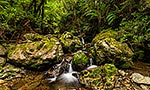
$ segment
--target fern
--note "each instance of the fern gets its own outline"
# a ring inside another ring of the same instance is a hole
[[[111,25],[116,18],[117,16],[112,12],[108,13],[108,14],[106,18],[108,25]]]

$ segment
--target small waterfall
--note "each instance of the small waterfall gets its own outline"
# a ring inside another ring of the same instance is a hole
[[[68,87],[76,87],[74,88],[80,87],[80,84],[78,78],[78,72],[74,71],[73,72],[72,64],[72,60],[70,63],[66,62],[68,61],[63,59],[61,63],[56,65],[56,66],[60,66],[65,62],[69,63],[67,64],[69,67],[66,73],[65,70],[62,74],[57,76],[54,71],[54,76],[53,77],[48,79],[49,81],[50,79],[50,83],[54,82],[62,85]]]
[[[52,73],[48,73],[48,71],[44,74],[50,74],[52,76],[46,80],[49,80],[49,83],[55,82],[57,78],[58,74],[55,72],[60,72],[56,70],[52,70],[54,71],[49,71]],[[58,64],[56,64],[55,68],[59,70],[60,69],[62,64],[64,63],[65,59],[61,59],[63,60]]]
[[[69,69],[68,73],[74,72],[73,71],[72,64],[72,60],[69,64]]]
[[[75,76],[78,76],[78,74],[75,70],[74,72],[72,66],[72,61],[67,65],[69,65],[68,72],[66,73],[61,74],[57,79],[57,81],[63,85],[68,86],[75,87],[79,87],[80,86],[78,78]]]
[[[97,66],[98,65],[93,65],[93,60],[94,59],[90,58],[90,66],[86,68],[89,69],[96,68]]]
[[[93,60],[94,59],[90,58],[90,66],[93,65]]]
[[[81,37],[81,41],[84,46],[85,42],[83,38],[84,37]]]

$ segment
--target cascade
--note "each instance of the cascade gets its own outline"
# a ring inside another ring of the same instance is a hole
[[[51,73],[52,77],[47,79],[48,81],[49,79],[49,83],[55,82],[57,78],[57,76],[58,76],[56,72],[60,72],[56,70],[53,70]],[[59,69],[60,69],[61,66],[65,60],[66,59],[62,59],[62,61],[58,64],[56,64],[56,68]],[[48,70],[47,72],[44,74],[48,74]]]
[[[74,76],[78,76],[78,73],[75,71],[73,71],[72,66],[72,61],[67,65],[69,65],[69,69],[67,73],[64,73],[60,75],[57,79],[57,81],[65,85],[70,85],[74,87],[78,87],[80,85],[77,77]]]
[[[81,41],[84,46],[85,42],[83,38],[82,36]]]
[[[72,60],[69,64],[69,69],[68,73],[72,73],[73,71],[72,64]]]
[[[86,68],[89,69],[96,68],[97,66],[98,65],[93,65],[93,60],[94,59],[90,58],[90,66]]]

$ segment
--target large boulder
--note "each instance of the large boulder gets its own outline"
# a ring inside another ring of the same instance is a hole
[[[25,37],[26,41],[25,39],[24,43],[15,45],[13,44],[8,47],[8,61],[12,63],[13,64],[26,67],[29,68],[33,68],[38,69],[43,68],[47,65],[50,65],[55,63],[58,62],[58,58],[62,55],[63,55],[63,53],[62,48],[58,39],[54,37],[50,36],[52,37],[47,38],[47,37],[36,34],[26,34]]]
[[[61,35],[60,40],[63,45],[64,52],[72,52],[76,50],[74,49],[78,49],[82,47],[82,43],[79,38],[73,35],[73,34],[69,32],[65,32]]]
[[[106,64],[95,68],[84,70],[81,71],[79,75],[79,79],[81,84],[87,88],[85,89],[92,90],[133,90],[131,89],[136,90],[148,90],[150,89],[150,85],[149,82],[150,78],[146,76],[144,76],[138,73],[133,73],[130,77],[130,74],[122,70],[117,69],[115,66],[116,65],[110,64]]]
[[[85,70],[81,71],[79,77],[81,84],[86,85],[84,86],[93,90],[112,89],[114,86],[115,82],[114,82],[115,80],[115,76],[118,75],[118,71],[116,67],[112,64],[106,64],[103,66],[99,66],[99,67],[87,70]]]
[[[126,43],[123,43],[116,41],[117,40],[113,38],[113,35],[107,35],[108,32],[104,32],[106,33],[101,33],[101,36],[105,36],[103,38],[101,37],[96,36],[93,40],[95,53],[94,52],[96,60],[96,61],[98,65],[100,65],[106,63],[112,63],[116,65],[117,67],[124,68],[128,68],[132,66],[132,59],[133,53]],[[113,32],[112,34],[114,34]]]

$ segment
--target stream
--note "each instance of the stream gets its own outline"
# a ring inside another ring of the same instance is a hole
[[[44,71],[35,70],[37,69],[31,70],[26,68],[16,66],[11,63],[7,62],[3,57],[6,55],[0,55],[2,56],[0,64],[1,64],[0,69],[0,90],[102,90],[100,89],[109,90],[149,90],[150,88],[150,64],[139,61],[135,61],[133,65],[134,65],[132,69],[125,69],[121,70],[115,67],[115,65],[106,63],[105,65],[101,65],[95,64],[93,57],[88,56],[87,48],[85,47],[85,43],[83,38],[81,38],[82,45],[76,53],[69,53],[64,54],[62,58],[53,65],[48,66],[50,69],[46,68],[48,69]],[[60,44],[55,37],[50,40],[54,42],[52,42],[48,39],[45,37],[40,38],[44,38],[43,42],[39,41],[31,42],[23,44],[18,45],[13,51],[9,53],[9,59],[17,63],[18,61],[25,66],[32,65],[29,67],[33,68],[44,63],[47,63],[47,58],[54,61],[57,59],[53,59],[53,57],[57,58],[58,55],[62,55],[63,50],[62,49]],[[114,56],[114,52],[119,58],[120,52],[121,50],[125,52],[124,49],[117,48],[111,47],[113,46],[112,42],[108,43],[106,43],[104,39],[104,42],[100,41],[100,42],[95,44],[97,49],[99,50],[99,45],[101,45],[100,48],[103,46],[104,47],[104,51],[101,55],[97,50],[97,56],[98,54],[100,58],[105,60],[105,58],[102,54],[106,54],[111,50],[110,54]],[[115,44],[118,44],[118,46],[121,46],[122,44],[118,42],[113,39],[105,39],[114,41]],[[34,51],[35,45],[38,45],[35,47],[42,47],[39,49]],[[124,48],[127,49],[127,53],[132,54],[128,48]],[[108,59],[109,58],[113,58],[108,55],[106,55]],[[25,49],[27,53],[23,53]],[[76,67],[73,67],[74,64],[76,64]],[[38,57],[39,58],[40,56],[39,62],[37,58]],[[50,45],[54,47],[49,47]],[[23,49],[22,46],[24,46],[25,47]],[[40,46],[43,45],[43,47]]]
[[[80,86],[78,85],[76,86],[74,82],[78,83],[77,79],[69,73],[73,73],[73,71],[70,66],[68,73],[62,74],[59,79],[63,81],[59,82],[59,80],[56,82],[50,83],[47,77],[44,72],[40,72],[32,71],[28,70],[19,77],[7,79],[5,80],[1,80],[0,78],[0,90],[83,90],[87,90],[87,88],[85,89],[84,86]],[[130,75],[134,72],[140,73],[146,76],[149,76],[150,78],[150,66],[149,64],[137,61],[137,62],[134,63],[136,67],[135,69],[127,70],[124,71],[130,74],[128,75]],[[70,83],[74,83],[75,87],[70,84]]]

